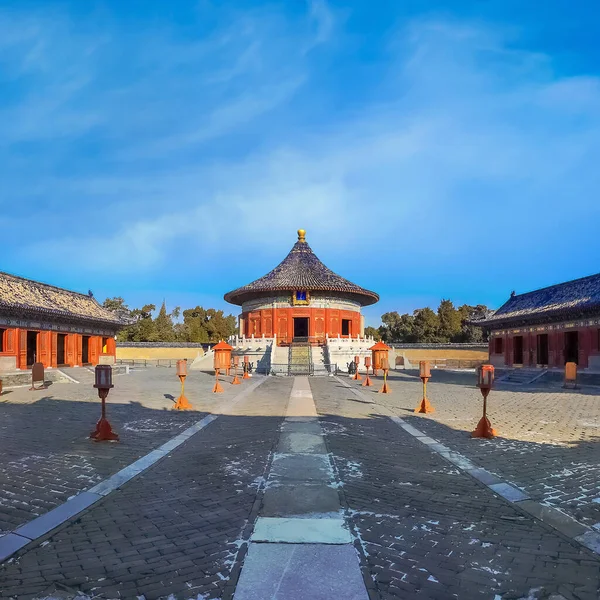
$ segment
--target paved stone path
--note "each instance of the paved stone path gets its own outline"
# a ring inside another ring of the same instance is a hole
[[[401,429],[373,404],[367,403],[335,380],[313,378],[311,384],[316,404],[340,480],[347,513],[351,519],[357,548],[361,554],[365,581],[371,582],[370,598],[429,598],[439,600],[449,598],[529,599],[546,598],[558,593],[569,599],[598,599],[600,592],[600,561],[597,556],[501,499]]]
[[[572,391],[563,389],[558,385],[542,385],[531,388],[499,385],[489,396],[488,415],[499,436],[492,440],[472,440],[469,435],[481,417],[482,405],[481,394],[475,386],[475,374],[434,371],[427,387],[429,399],[437,411],[431,415],[415,415],[412,411],[422,396],[422,385],[415,373],[394,372],[390,378],[391,395],[376,394],[377,387],[361,389],[385,406],[432,437],[458,451],[474,462],[524,490],[532,499],[559,509],[588,526],[600,528],[600,391],[595,389]]]
[[[172,411],[173,397],[179,396],[180,386],[174,369],[152,368],[114,377],[115,387],[108,396],[107,415],[113,427],[121,437],[119,444],[95,443],[88,437],[100,415],[100,402],[95,389],[85,384],[54,384],[45,390],[31,392],[26,388],[8,390],[0,398],[0,535],[54,508],[75,494],[89,488],[157,447],[205,415],[217,405],[239,392],[239,386],[225,385],[223,395],[211,395],[214,378],[207,374],[193,371],[186,382],[186,395],[196,407],[196,411]]]
[[[0,597],[33,600],[62,592],[61,598],[76,598],[77,591],[97,599],[232,600],[248,600],[246,590],[255,590],[269,578],[256,576],[257,567],[279,578],[280,588],[263,597],[283,600],[317,580],[319,566],[338,576],[338,581],[355,581],[360,568],[363,586],[351,584],[374,600],[400,598],[520,600],[596,600],[600,595],[600,558],[501,498],[424,445],[388,417],[394,413],[434,436],[434,428],[448,432],[444,444],[463,439],[476,421],[481,405],[479,392],[454,375],[431,386],[430,398],[438,410],[432,417],[414,417],[410,411],[419,399],[420,382],[403,373],[392,376],[392,394],[383,397],[364,387],[356,394],[357,383],[329,378],[310,378],[310,395],[304,378],[269,378],[236,405],[227,404],[244,386],[227,386],[225,395],[209,394],[213,379],[197,374],[197,414],[173,414],[177,424],[169,432],[173,436],[209,411],[219,417],[152,467],[90,508],[87,512],[48,535],[47,540],[0,567]],[[152,416],[155,427],[172,414],[165,393],[178,394],[166,369],[115,382],[126,392],[120,399],[123,415],[116,428],[121,433],[135,407],[126,405],[129,397],[140,401],[140,414]],[[490,411],[494,425],[519,441],[536,432],[518,428],[514,411],[528,412],[515,392],[494,391]],[[81,433],[71,439],[78,445],[89,428],[86,419],[77,422],[78,393],[75,386],[60,395],[66,401],[53,408],[57,418],[73,418]],[[510,445],[494,449],[498,459],[489,469],[506,470],[512,458],[520,475],[528,462]],[[95,452],[115,452],[119,445],[89,445],[95,474],[112,474],[121,467],[96,458]],[[130,450],[133,459],[155,447],[154,440],[166,441],[168,434],[161,429],[158,437],[140,431],[138,445]],[[597,397],[570,393],[560,400],[593,411]],[[564,439],[577,439],[568,427],[591,417],[570,413],[560,427]],[[21,452],[44,454],[29,435],[6,430],[29,445]],[[41,438],[64,451],[62,437],[43,432]],[[471,446],[473,462],[494,441]],[[561,419],[561,409],[549,408],[545,420]],[[542,471],[550,465],[540,449],[536,464]],[[459,428],[450,419],[466,418],[461,409],[473,420]],[[324,587],[324,597],[353,597],[346,591],[340,595]],[[23,399],[38,427],[42,417]],[[40,496],[53,478],[41,475]],[[56,469],[60,477],[71,467],[68,460]],[[15,407],[0,404],[0,415],[11,412]],[[561,392],[541,391],[526,396],[535,405],[535,395]],[[20,471],[14,466],[7,474],[14,478]],[[343,544],[349,529],[353,545]],[[531,474],[531,478],[545,478],[548,472]],[[567,486],[568,475],[560,477],[561,486]],[[24,426],[19,419],[12,420],[13,427]],[[325,558],[326,547],[337,549]],[[590,443],[588,461],[595,456]],[[281,567],[284,560],[296,567]]]
[[[270,453],[279,435],[279,428],[292,380],[268,380],[253,393],[148,471],[110,495],[75,522],[52,534],[47,542],[5,565],[0,574],[0,597],[31,599],[55,592],[55,582],[61,587],[81,591],[93,598],[134,598],[139,594],[150,600],[174,594],[179,598],[232,598],[233,587],[228,588],[231,574],[236,572],[249,531],[244,533],[249,522],[253,522],[258,491],[263,482]]]
[[[307,377],[296,377],[293,386],[281,435],[269,477],[260,513],[253,532],[247,558],[235,594],[235,600],[327,600],[341,597],[345,600],[369,600],[360,570],[357,555],[351,544],[352,540],[343,518],[330,463]]]

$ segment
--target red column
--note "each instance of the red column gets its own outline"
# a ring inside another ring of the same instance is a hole
[[[591,328],[586,328],[579,331],[579,357],[578,368],[587,368],[589,365],[589,356],[591,352]]]

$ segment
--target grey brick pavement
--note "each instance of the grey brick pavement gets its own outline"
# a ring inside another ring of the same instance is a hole
[[[474,386],[475,374],[434,371],[428,386],[428,397],[437,411],[431,415],[415,415],[411,412],[421,397],[422,385],[416,374],[394,373],[390,378],[392,393],[388,395],[375,394],[371,389],[362,388],[375,401],[388,407],[399,416],[425,433],[464,455],[469,459],[526,491],[532,499],[556,508],[589,526],[600,523],[600,409],[600,396],[595,389],[574,391],[564,390],[558,385],[542,385],[533,388],[500,386],[489,395],[488,415],[499,436],[492,440],[472,440],[470,434],[481,416],[482,402],[480,391]]]
[[[562,593],[567,599],[596,600],[600,593],[600,562],[594,554],[570,542],[550,528],[512,507],[399,428],[389,419],[377,414],[377,407],[360,401],[334,380],[313,378],[311,386],[326,434],[326,440],[343,483],[341,490],[354,525],[357,544],[364,556],[363,572],[373,598],[461,598],[519,599],[548,598],[551,593]]]
[[[225,394],[210,394],[214,379],[208,374],[193,372],[186,383],[186,394],[198,410],[186,412],[172,411],[173,400],[164,395],[178,396],[180,387],[174,369],[152,368],[114,377],[115,386],[108,398],[107,414],[114,428],[122,438],[118,444],[93,442],[88,437],[100,415],[100,404],[96,391],[88,384],[54,384],[46,390],[30,392],[25,388],[10,390],[0,398],[0,534],[44,513],[65,501],[72,495],[89,488],[169,439],[203,416],[211,409],[240,391],[240,386],[224,385]]]
[[[3,567],[0,573],[0,598],[32,599],[46,592],[53,581],[98,598],[135,598],[138,594],[152,600],[173,594],[172,598],[231,598],[245,544],[244,537],[248,522],[253,520],[258,507],[256,499],[272,449],[279,436],[279,428],[292,384],[292,380],[268,380],[248,397],[158,464],[110,496],[76,521],[53,535],[45,545],[31,550]]]

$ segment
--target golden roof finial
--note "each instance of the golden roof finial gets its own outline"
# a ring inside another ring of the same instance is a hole
[[[298,241],[301,242],[305,242],[306,231],[303,229],[299,229],[298,232]]]

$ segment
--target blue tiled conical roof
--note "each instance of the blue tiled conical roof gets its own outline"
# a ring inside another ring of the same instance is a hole
[[[285,259],[276,267],[264,276],[244,286],[225,294],[225,300],[230,303],[240,305],[245,301],[267,295],[271,295],[275,292],[283,292],[299,290],[328,292],[337,293],[346,297],[351,297],[364,306],[376,303],[379,299],[378,294],[360,287],[338,275],[325,266],[314,253],[309,245],[305,240],[303,230],[299,230],[299,238]]]

